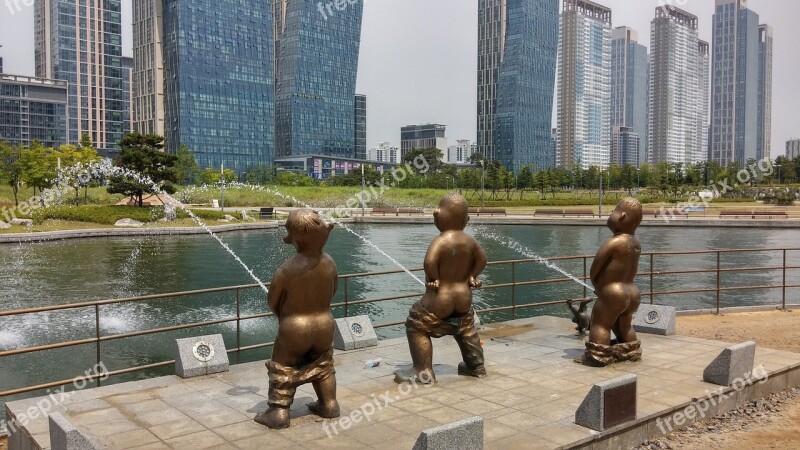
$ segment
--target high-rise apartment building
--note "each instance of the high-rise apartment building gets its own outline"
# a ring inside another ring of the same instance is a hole
[[[67,143],[67,113],[68,85],[65,81],[44,79],[4,74],[0,76],[0,142],[7,142],[13,145],[28,145],[35,140],[41,142],[44,146],[56,148],[61,145]]]
[[[646,142],[648,123],[648,48],[639,43],[638,34],[635,30],[625,27],[619,27],[614,29],[612,33],[611,72],[611,113],[612,141],[614,137],[614,131],[616,127],[623,127],[637,134],[642,142]],[[640,153],[636,155],[624,155],[626,163],[619,159],[624,154],[612,152],[611,157],[611,163],[619,165],[629,163],[637,166],[641,163],[646,162],[646,145],[641,145]]]
[[[130,57],[122,57],[122,81],[123,101],[124,103],[122,115],[124,135],[133,131],[132,114],[133,85],[132,81],[134,66],[134,59]]]
[[[710,160],[709,149],[710,94],[710,63],[711,59],[710,50],[710,46],[708,42],[700,40],[698,43],[698,95],[701,103],[698,105],[700,108],[697,126],[698,152],[695,156],[701,160]]]
[[[448,146],[446,135],[446,125],[436,124],[423,124],[421,125],[409,125],[401,128],[401,149],[400,162],[411,151],[416,149],[435,148],[439,149],[445,158]]]
[[[763,24],[759,26],[759,86],[758,109],[758,137],[756,159],[771,158],[772,136],[772,103],[773,59],[773,30],[771,26]]]
[[[638,166],[639,161],[641,137],[632,128],[618,125],[613,127],[611,139],[611,160],[613,164]]]
[[[790,139],[786,144],[786,152],[785,154],[788,159],[792,160],[796,158],[800,157],[800,139]]]
[[[759,146],[759,136],[763,136],[767,126],[767,117],[772,115],[765,112],[763,127],[759,128],[759,109],[761,104],[766,112],[767,102],[760,102],[759,97],[767,94],[759,88],[760,84],[769,85],[766,81],[767,71],[763,72],[765,76],[764,83],[759,80],[760,65],[759,16],[755,11],[748,9],[746,0],[715,0],[715,13],[713,17],[711,113],[711,133],[710,158],[725,166],[734,161],[744,165],[749,159],[758,159],[764,152]]]
[[[100,152],[116,149],[120,140],[127,131],[124,116],[126,105],[126,96],[123,90],[121,16],[121,0],[36,0],[34,7],[35,67],[36,77],[68,81],[67,138],[69,143],[78,143],[84,132],[88,134]]]
[[[399,156],[400,152],[399,148],[393,146],[388,142],[380,142],[377,147],[372,148],[369,150],[367,160],[389,163],[399,163]]]
[[[354,101],[363,11],[363,2],[347,2],[344,8],[320,9],[316,1],[272,0],[274,5],[275,69],[275,144],[277,157],[311,154],[352,158],[356,156],[354,144]],[[235,12],[240,8],[230,8]]]
[[[138,133],[165,135],[164,81],[163,36],[164,27],[163,20],[163,0],[133,0],[132,4],[133,32],[133,44],[134,66],[132,80],[133,89],[132,108],[133,129]]]
[[[446,162],[452,164],[466,164],[470,162],[470,158],[477,150],[477,145],[469,140],[457,140],[455,145],[449,146],[446,157]]]
[[[598,166],[607,167],[610,161],[611,110],[611,9],[587,0],[563,0],[559,41],[557,108],[557,116],[559,136],[556,164],[563,168]]]
[[[364,95],[356,94],[354,105],[354,140],[356,159],[364,160],[367,156],[367,97]]]
[[[229,168],[240,172],[253,165],[268,164],[273,160],[273,122],[274,118],[272,12],[269,2],[253,2],[242,8],[240,2],[201,0],[164,0],[164,89],[166,149],[174,154],[183,143],[192,151],[200,167]],[[347,101],[347,110],[353,115],[353,93]],[[349,144],[352,148],[353,139],[351,115]]]
[[[477,151],[488,159],[500,161],[506,168],[518,171],[522,166],[534,164],[538,167],[548,167],[553,165],[550,137],[558,31],[558,0],[478,0],[478,34]]]
[[[651,23],[651,56],[648,141],[648,162],[655,164],[663,162],[687,164],[707,160],[706,130],[707,124],[707,100],[704,96],[707,90],[702,88],[707,79],[702,73],[707,67],[707,45],[698,40],[698,17],[674,6],[657,6],[655,17]]]

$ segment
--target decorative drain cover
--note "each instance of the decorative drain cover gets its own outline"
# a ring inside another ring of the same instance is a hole
[[[655,310],[650,310],[647,314],[645,318],[645,322],[649,324],[653,324],[659,321],[660,317],[659,313]]]
[[[352,323],[351,326],[351,330],[354,335],[358,337],[362,337],[364,334],[364,330],[361,324],[357,323]]]
[[[213,358],[215,353],[213,345],[211,343],[204,341],[199,341],[194,345],[193,350],[193,354],[196,359],[202,362],[208,362]]]

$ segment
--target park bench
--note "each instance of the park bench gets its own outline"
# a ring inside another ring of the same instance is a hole
[[[397,209],[395,208],[373,208],[371,212],[371,215],[376,215],[380,214],[384,216],[388,214],[397,215]]]
[[[688,212],[682,209],[674,208],[669,208],[665,207],[663,211],[663,216],[671,218],[675,217],[679,217],[688,218]],[[643,209],[643,217],[647,217],[652,216],[655,218],[662,218],[662,209]]]
[[[469,214],[473,214],[479,217],[482,215],[487,216],[493,216],[498,215],[507,216],[507,213],[505,209],[497,208],[469,208],[468,210]]]
[[[262,207],[259,211],[259,218],[263,220],[268,219],[273,219],[275,215],[274,208],[272,207]]]
[[[720,218],[725,217],[732,217],[736,218],[745,217],[749,217],[752,219],[765,217],[770,218],[788,218],[787,212],[783,210],[724,210],[720,212]]]
[[[424,214],[424,210],[419,208],[400,208],[396,211],[398,215],[402,214],[411,215],[422,215]]]
[[[595,214],[593,210],[588,210],[578,209],[574,210],[560,209],[536,209],[533,215],[558,216],[566,217],[589,216],[594,217]]]

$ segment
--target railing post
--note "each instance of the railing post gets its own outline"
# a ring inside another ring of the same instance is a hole
[[[717,254],[716,275],[717,273],[716,280],[716,314],[719,315],[720,313],[720,297],[721,277],[720,264],[721,252],[717,250]]]
[[[654,265],[654,253],[650,253],[650,276],[649,285],[650,291],[649,295],[650,299],[650,305],[654,304],[654,272],[655,274]]]
[[[516,262],[512,262],[512,320],[516,319]]]
[[[240,296],[240,288],[236,287],[236,318],[237,316],[236,325],[236,345],[237,349],[236,354],[236,358],[237,364],[240,364],[241,340],[241,332],[240,323],[241,319]]]
[[[96,367],[103,367],[101,365],[100,330],[100,326],[99,305],[95,302],[95,312],[96,338]],[[96,381],[97,383],[97,387],[100,387],[101,381],[99,376]]]
[[[347,277],[343,280],[345,281],[344,286],[344,316],[347,317],[349,316],[349,291],[348,287],[349,285],[348,280],[349,282],[349,277]]]
[[[787,274],[787,250],[783,248],[783,271],[782,294],[782,310],[786,311],[786,290],[787,282],[786,278]]]

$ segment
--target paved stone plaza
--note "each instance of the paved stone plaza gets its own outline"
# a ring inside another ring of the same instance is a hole
[[[484,333],[488,377],[483,379],[463,378],[455,373],[460,354],[453,338],[435,339],[434,360],[438,383],[431,387],[394,384],[392,374],[396,366],[411,363],[405,339],[382,340],[377,347],[335,354],[342,418],[326,421],[308,413],[305,405],[315,399],[310,384],[298,390],[292,410],[292,427],[275,432],[253,422],[253,416],[267,408],[267,372],[263,362],[231,366],[230,372],[184,380],[174,376],[114,385],[75,393],[66,403],[49,411],[59,411],[79,428],[113,449],[210,448],[384,448],[411,449],[422,430],[475,416],[483,416],[486,449],[625,448],[661,434],[656,419],[666,419],[719,387],[702,381],[704,368],[729,344],[681,336],[640,335],[644,352],[643,361],[593,369],[572,362],[584,349],[569,320],[546,316],[489,326]],[[575,411],[594,383],[633,373],[638,376],[638,420],[599,433],[574,424]],[[736,392],[728,387],[729,397],[707,411],[706,416],[773,392],[800,385],[800,354],[757,348],[755,362],[771,373],[768,382],[756,383]],[[9,438],[12,448],[49,448],[48,420],[39,416]],[[7,404],[8,420],[24,414],[37,398]],[[382,357],[383,363],[376,368],[364,368],[364,361]]]

